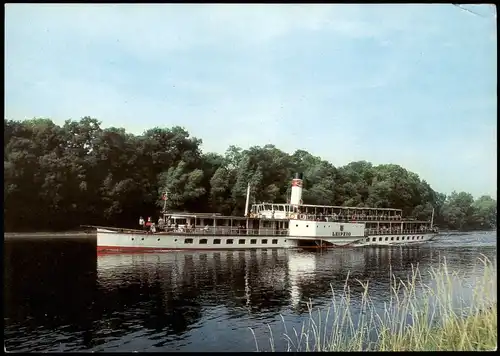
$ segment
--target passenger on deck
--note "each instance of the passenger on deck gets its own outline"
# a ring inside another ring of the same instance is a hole
[[[186,226],[186,232],[191,232],[192,230],[192,226],[190,222],[188,222],[188,224]]]
[[[204,232],[207,233],[208,233],[210,226],[209,225],[205,225],[203,229]]]
[[[163,229],[164,225],[165,225],[165,221],[164,221],[163,217],[160,216],[158,220],[158,227],[159,229]]]
[[[155,233],[156,231],[155,223],[151,223],[151,228],[150,226],[151,233]]]
[[[145,226],[145,222],[142,216],[139,218],[139,224],[142,230],[143,229],[144,231]]]
[[[147,231],[150,231],[151,226],[152,222],[151,217],[148,217],[148,219],[146,223],[145,223]]]

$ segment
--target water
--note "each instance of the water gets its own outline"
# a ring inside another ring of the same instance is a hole
[[[390,291],[390,272],[405,280],[411,272],[412,266],[419,265],[424,279],[429,278],[425,271],[439,263],[445,257],[450,269],[463,273],[472,281],[478,256],[484,255],[492,260],[496,258],[496,232],[444,236],[426,245],[370,248],[338,249],[320,253],[314,252],[277,250],[217,252],[185,252],[96,256],[95,243],[84,239],[63,240],[59,239],[9,240],[4,243],[4,336],[6,349],[10,351],[256,351],[255,341],[249,328],[254,330],[261,349],[270,349],[268,323],[273,330],[276,350],[284,350],[286,342],[282,338],[284,319],[288,328],[297,327],[308,317],[306,302],[311,301],[314,307],[327,306],[332,297],[331,289],[340,293],[349,272],[351,292],[360,294],[363,288],[353,280],[370,281],[370,293],[375,304],[387,301]]]

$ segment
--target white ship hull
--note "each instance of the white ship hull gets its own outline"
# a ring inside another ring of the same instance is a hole
[[[180,250],[230,250],[253,249],[284,248],[295,248],[300,247],[300,242],[309,242],[316,247],[338,247],[351,245],[363,239],[363,237],[354,237],[350,236],[342,237],[322,237],[300,236],[230,235],[201,235],[152,233],[123,233],[107,229],[97,228],[97,251],[107,253],[133,251],[139,252],[143,251]]]
[[[103,253],[128,252],[166,251],[189,250],[232,250],[277,248],[282,249],[306,247],[311,248],[317,248],[378,246],[417,244],[425,243],[436,237],[436,233],[409,234],[395,235],[369,235],[368,237],[350,236],[328,237],[304,236],[225,235],[201,235],[152,233],[125,233],[99,228],[97,232],[97,251]]]
[[[358,246],[381,246],[409,244],[419,244],[427,242],[433,239],[439,235],[434,232],[417,234],[385,235],[370,235],[355,245]]]

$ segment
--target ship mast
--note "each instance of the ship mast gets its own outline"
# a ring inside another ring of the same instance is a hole
[[[163,210],[164,215],[166,212],[167,197],[167,193],[165,191],[162,196],[162,200],[164,201]]]
[[[250,183],[248,183],[247,188],[246,200],[245,207],[245,211],[244,216],[247,217],[248,217],[249,204],[250,196]]]

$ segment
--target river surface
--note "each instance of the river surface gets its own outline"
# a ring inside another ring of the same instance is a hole
[[[314,308],[328,305],[332,298],[332,290],[337,293],[342,292],[348,273],[351,280],[369,281],[370,294],[374,303],[384,304],[390,293],[390,274],[406,279],[417,264],[424,278],[429,278],[425,272],[446,259],[448,269],[459,272],[472,279],[479,273],[475,267],[481,255],[496,261],[496,231],[441,236],[438,240],[418,246],[344,248],[326,251],[273,250],[218,252],[177,252],[96,256],[95,242],[87,239],[52,239],[44,238],[11,240],[4,242],[4,338],[7,351],[255,351],[257,341],[261,350],[269,350],[269,325],[274,332],[274,344],[277,351],[286,350],[282,324],[299,327],[308,316],[307,302],[312,302]],[[359,284],[351,282],[353,292],[360,294]]]

